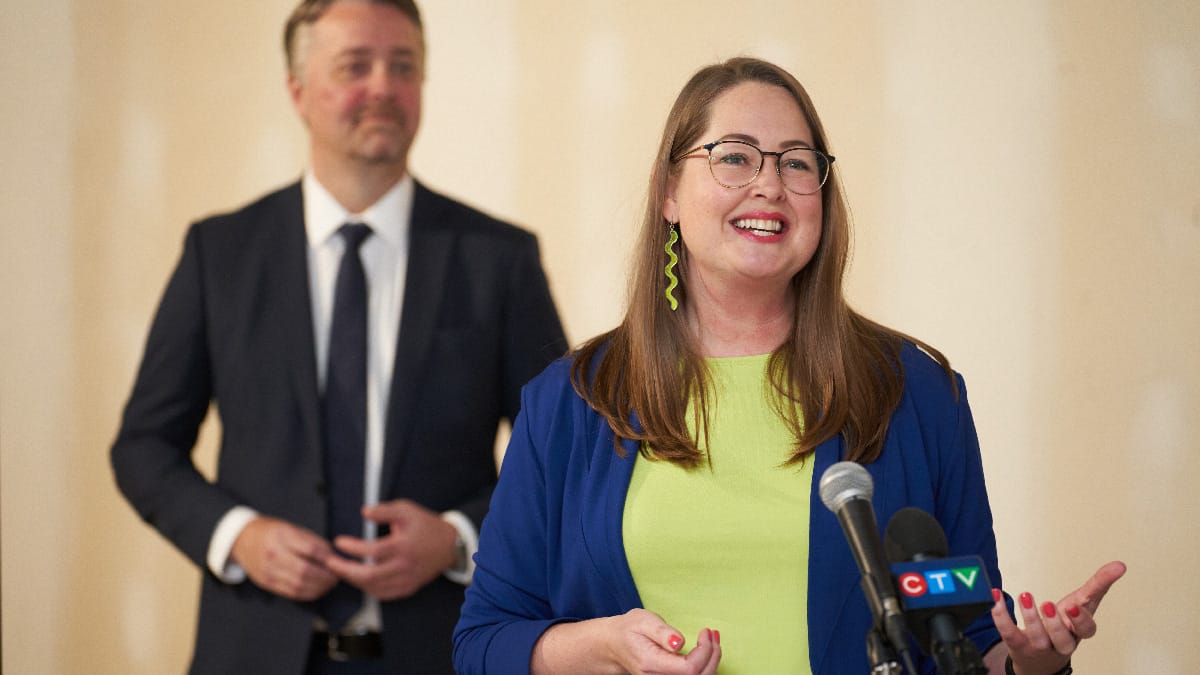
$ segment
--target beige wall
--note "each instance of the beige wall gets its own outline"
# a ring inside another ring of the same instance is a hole
[[[693,0],[618,2],[538,0],[424,0],[430,53],[425,122],[412,163],[419,178],[540,233],[545,262],[572,341],[611,327],[621,311],[624,263],[653,148],[671,98],[695,67],[742,52],[777,60],[806,82],[826,122],[858,226],[850,293],[859,309],[943,348],[966,377],[985,455],[1008,589],[1055,599],[1108,559],[1124,558],[1131,571],[1103,605],[1101,634],[1075,658],[1080,673],[1200,673],[1196,521],[1200,507],[1200,218],[1200,5],[1188,0],[1093,2],[788,2]],[[5,2],[0,30],[0,148],[0,317],[0,494],[4,671],[15,673],[182,672],[188,660],[198,578],[194,567],[136,518],[114,489],[106,454],[137,363],[148,322],[190,219],[236,206],[299,175],[304,137],[286,102],[277,34],[292,0],[177,3],[140,0]],[[198,454],[212,465],[212,431]]]

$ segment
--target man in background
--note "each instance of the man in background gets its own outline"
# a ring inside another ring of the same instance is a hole
[[[520,387],[567,347],[532,235],[430,191],[412,178],[406,162],[420,119],[425,49],[420,13],[412,0],[307,0],[295,9],[285,29],[289,95],[308,132],[310,166],[300,180],[243,208],[193,224],[158,310],[111,455],[118,486],[139,514],[204,570],[192,673],[451,673],[450,636],[473,569],[470,556],[496,480],[493,449],[498,423],[517,414]],[[205,480],[190,458],[200,425],[214,401],[223,430],[216,480]]]

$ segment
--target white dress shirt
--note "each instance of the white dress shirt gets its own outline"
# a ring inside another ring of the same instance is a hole
[[[371,227],[372,233],[359,248],[368,285],[367,415],[364,504],[378,504],[388,404],[407,268],[408,236],[414,189],[413,180],[407,175],[364,212],[353,214],[344,209],[309,171],[302,180],[303,207],[307,241],[309,280],[319,392],[324,390],[336,276],[345,245],[337,230],[347,222],[361,222]],[[207,557],[209,569],[226,583],[241,583],[247,577],[243,568],[229,559],[233,544],[244,527],[258,514],[251,508],[239,505],[224,516],[214,531]],[[467,546],[469,559],[477,547],[477,531],[466,515],[452,510],[442,517],[454,526]],[[368,595],[365,607],[349,624],[355,628],[377,629],[381,626],[378,601]],[[469,585],[473,571],[473,562],[465,573],[446,572],[447,577],[456,582]],[[375,539],[376,524],[365,521],[363,538]]]

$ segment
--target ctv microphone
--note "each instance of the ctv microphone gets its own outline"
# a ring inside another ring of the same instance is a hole
[[[861,584],[874,618],[875,629],[881,633],[893,650],[900,653],[909,672],[916,673],[909,648],[905,620],[889,571],[881,543],[871,499],[873,494],[873,481],[867,470],[855,462],[844,461],[833,464],[825,471],[819,482],[820,497],[827,508],[836,514],[862,576]],[[873,636],[868,636],[868,644],[874,652]]]
[[[976,556],[947,558],[948,547],[944,531],[933,516],[917,508],[907,507],[895,513],[887,526],[885,544],[891,567],[910,628],[921,649],[933,657],[941,674],[964,675],[985,674],[987,670],[974,643],[962,635],[961,629],[993,605],[990,583],[982,560]]]

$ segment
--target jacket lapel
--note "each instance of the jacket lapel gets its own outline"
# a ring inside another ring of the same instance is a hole
[[[853,593],[859,590],[859,572],[836,516],[824,504],[819,495],[819,483],[826,470],[844,456],[844,439],[839,435],[818,446],[815,455],[814,478],[811,491],[810,520],[808,618],[810,661],[814,673],[822,672],[824,662],[835,655],[828,654],[847,604]],[[864,646],[866,637],[865,632],[862,636]]]
[[[639,443],[627,440],[622,441],[625,457],[620,456],[614,451],[612,431],[605,425],[606,433],[601,434],[597,440],[594,467],[607,472],[607,481],[587,481],[603,494],[589,495],[584,499],[583,518],[583,534],[585,541],[593,535],[603,536],[605,540],[587,548],[594,552],[605,552],[606,556],[593,555],[593,562],[603,573],[600,577],[608,582],[622,612],[643,606],[634,581],[623,542],[623,524],[625,504],[635,462],[638,458]]]
[[[856,638],[865,647],[869,624],[859,625],[860,615],[854,607],[867,604],[861,586],[861,574],[836,515],[825,506],[819,496],[819,479],[830,466],[845,457],[844,439],[840,435],[818,446],[810,509],[809,607],[808,611],[810,659],[814,672],[838,672],[845,667],[845,655],[830,652],[835,640],[839,645],[853,644]],[[888,471],[889,462],[884,459],[864,466],[873,479],[873,502],[878,527],[882,526],[885,515],[896,511],[897,492],[889,488],[889,478],[898,475],[896,471]],[[837,634],[849,630],[857,631],[862,635],[849,637]],[[813,584],[815,579],[820,579],[820,586]]]
[[[271,295],[280,305],[280,328],[286,339],[280,340],[284,346],[291,387],[297,403],[299,422],[302,426],[306,450],[315,454],[317,466],[321,466],[322,438],[312,313],[309,286],[306,233],[303,214],[302,190],[298,182],[281,193],[275,236],[270,239],[278,243],[278,274],[273,280]]]
[[[381,500],[394,493],[395,483],[407,444],[406,439],[412,425],[412,417],[401,412],[415,409],[414,401],[419,395],[428,353],[436,330],[455,232],[444,221],[440,199],[419,183],[415,183],[411,218],[405,287],[388,407],[381,485]]]

